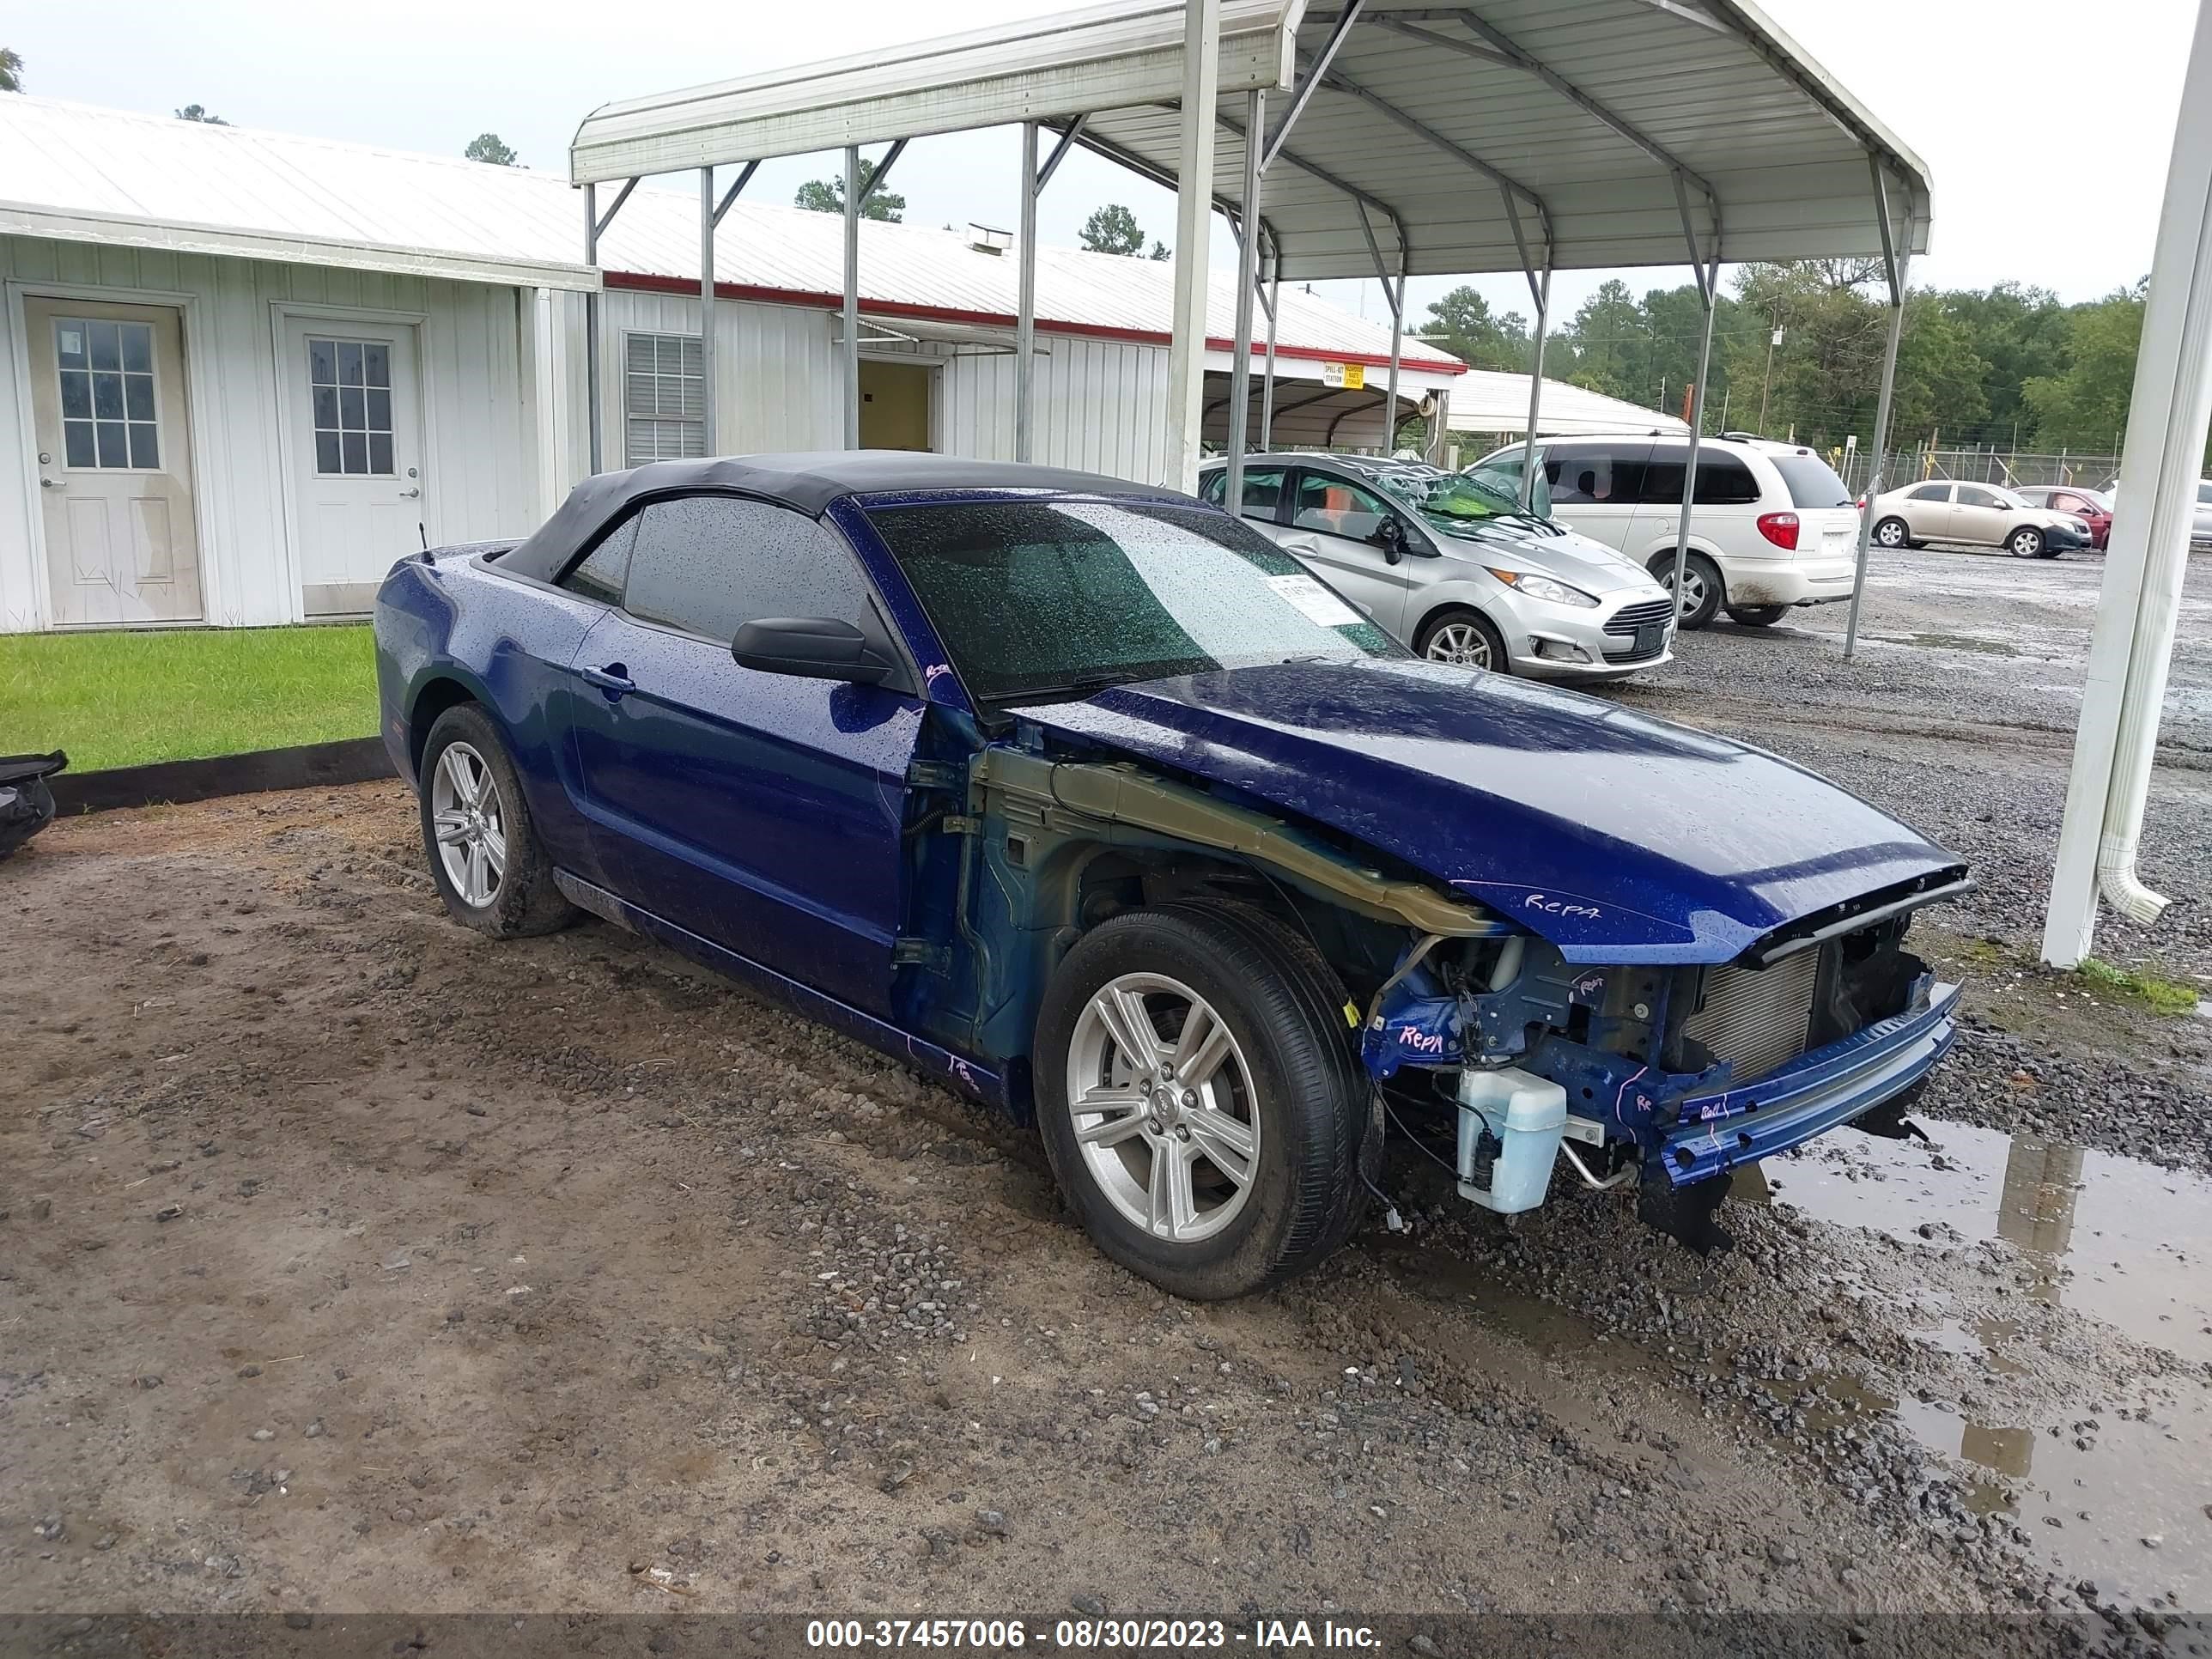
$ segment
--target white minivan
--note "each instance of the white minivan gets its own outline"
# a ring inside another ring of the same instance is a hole
[[[1851,592],[1860,520],[1848,488],[1818,453],[1804,447],[1738,436],[1704,439],[1699,443],[1697,490],[1686,556],[1683,626],[1699,629],[1723,610],[1738,623],[1764,627],[1779,620],[1790,607],[1846,599]],[[1543,484],[1537,493],[1537,509],[1579,532],[1614,547],[1644,566],[1671,592],[1688,439],[1646,433],[1539,441]],[[1498,451],[1467,469],[1520,477],[1522,445]]]

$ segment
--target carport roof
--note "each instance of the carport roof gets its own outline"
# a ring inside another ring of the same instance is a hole
[[[1267,173],[1261,212],[1290,280],[1370,276],[1376,270],[1363,214],[1391,266],[1420,276],[1553,266],[1584,269],[1686,264],[1686,214],[1704,252],[1726,262],[1882,254],[1884,243],[1868,161],[1885,174],[1904,250],[1926,251],[1930,187],[1925,164],[1749,0],[1475,0],[1459,7],[1369,0],[1338,39],[1343,9],[1293,0],[1224,0],[1214,198],[1233,209],[1242,190],[1246,93],[1301,88],[1317,63],[1322,77]],[[577,183],[1036,118],[1062,131],[1084,117],[1078,141],[1168,182],[1176,177],[1183,7],[1180,0],[1121,0],[1085,11],[608,106],[584,120],[571,151]],[[1288,102],[1270,100],[1271,135]]]

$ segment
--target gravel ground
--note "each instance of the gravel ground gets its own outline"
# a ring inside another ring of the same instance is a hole
[[[2033,908],[1993,902],[1929,942],[1966,974],[1983,1023],[1929,1088],[1934,1147],[1837,1135],[1778,1163],[1723,1212],[1740,1248],[1705,1261],[1640,1228],[1619,1194],[1566,1196],[1510,1228],[1462,1206],[1416,1147],[1399,1146],[1386,1177],[1408,1227],[1373,1226],[1324,1268],[1271,1295],[1215,1307],[1170,1300],[1100,1259],[1063,1215],[1030,1136],[974,1115],[935,1085],[602,925],[497,946],[442,919],[399,790],[374,784],[58,824],[0,875],[18,929],[0,973],[19,1085],[0,1106],[0,1613],[178,1611],[744,1610],[819,1613],[1740,1610],[1864,1613],[2105,1611],[2097,1631],[2146,1647],[2175,1613],[2212,1607],[2212,1328],[2202,1182],[2206,1060],[2194,1020],[2164,1021],[2031,969]],[[2066,687],[2053,667],[2021,693],[2044,726],[1990,720],[1997,700],[1899,647],[1845,674],[1817,616],[1808,627],[1693,637],[1681,667],[1623,698],[1802,753],[2034,891],[2042,854],[2010,795],[1990,819],[1985,741],[1940,735],[1953,717],[2020,736],[2003,776],[2063,778]],[[2156,816],[2177,898],[2202,803],[2180,720]],[[1923,580],[1885,564],[1869,630],[1899,638]],[[1990,564],[1988,581],[2088,592],[2095,571]],[[1926,772],[1870,763],[1887,722],[1929,750]],[[1974,588],[1943,629],[2027,629]],[[2185,973],[2203,965],[2164,921],[2141,945]],[[2084,619],[2081,603],[2038,598],[2035,614]]]

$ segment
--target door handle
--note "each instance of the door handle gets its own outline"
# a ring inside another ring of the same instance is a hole
[[[422,493],[419,487],[411,487],[401,492],[402,496],[407,498],[418,498]]]
[[[64,487],[60,481],[49,477],[42,476],[40,482],[42,488],[46,489],[57,489]]]
[[[623,696],[635,690],[635,683],[627,676],[625,666],[618,662],[603,666],[589,666],[580,671],[580,677],[586,683],[600,689],[609,702],[617,701]]]

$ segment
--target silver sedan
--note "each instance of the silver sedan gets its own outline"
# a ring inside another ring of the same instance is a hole
[[[1511,495],[1480,476],[1453,473],[1420,463],[1330,454],[1276,453],[1245,461],[1243,515],[1398,640],[1422,657],[1544,678],[1583,681],[1614,679],[1669,660],[1674,629],[1672,599],[1640,565],[1600,543],[1521,511]],[[1214,461],[1200,471],[1200,495],[1218,503],[1224,498],[1225,464]]]

